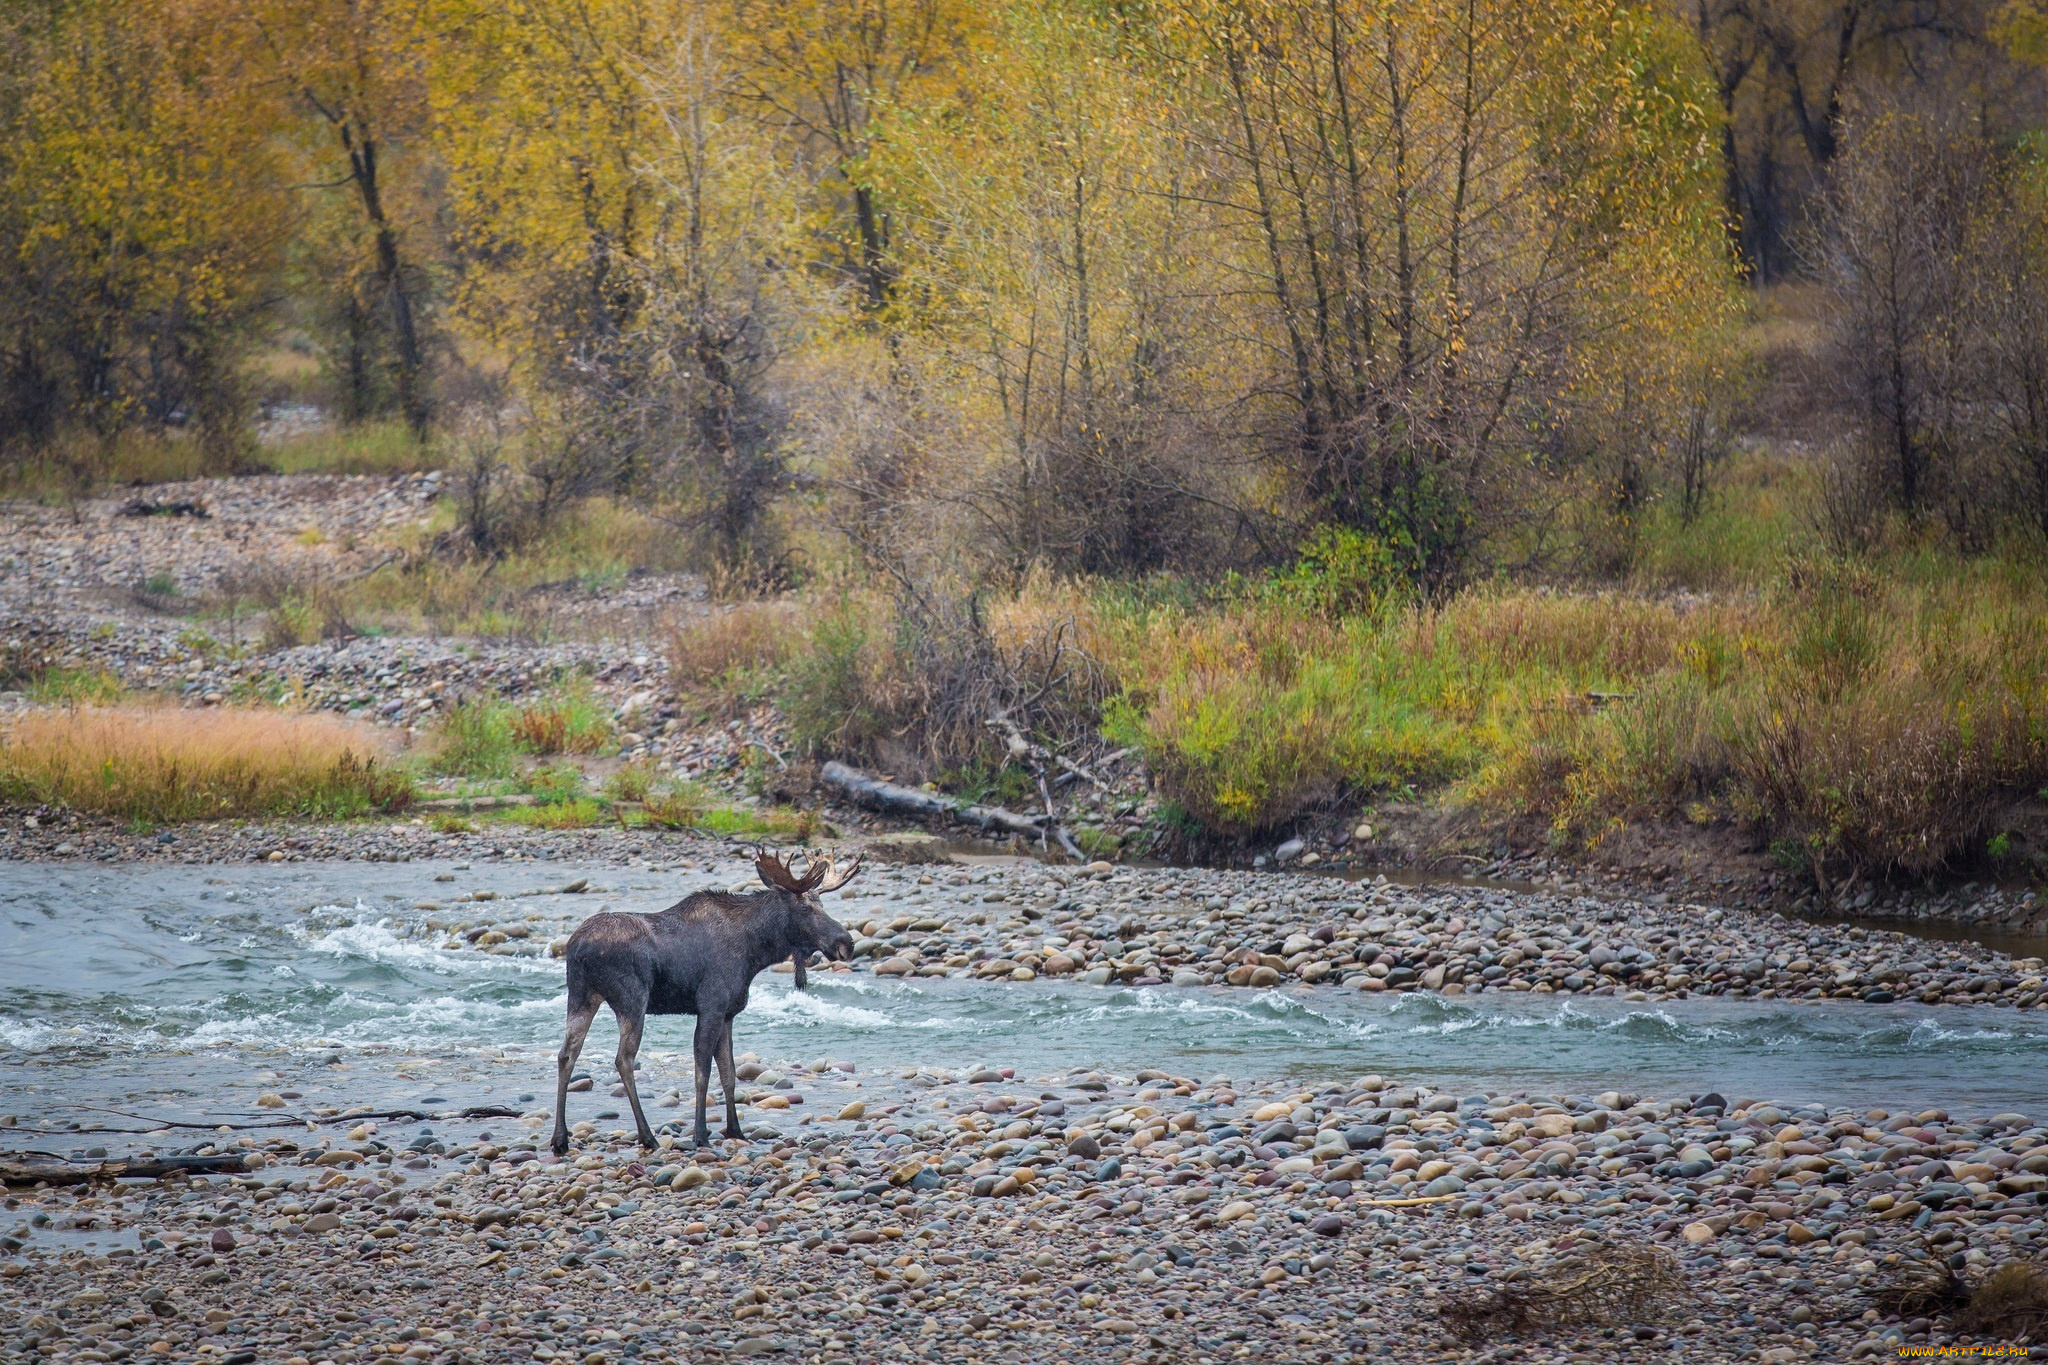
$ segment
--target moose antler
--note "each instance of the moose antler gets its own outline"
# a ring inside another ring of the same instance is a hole
[[[857,855],[853,863],[843,872],[837,872],[830,857],[822,860],[822,870],[823,878],[817,889],[822,893],[839,889],[852,879],[861,869],[865,856]]]
[[[756,868],[761,880],[770,887],[801,895],[816,889],[830,869],[830,863],[809,860],[801,874],[797,873],[782,859],[757,847]]]

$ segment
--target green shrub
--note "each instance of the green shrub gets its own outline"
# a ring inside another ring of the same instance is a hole
[[[536,766],[526,774],[524,781],[525,789],[543,804],[564,804],[580,800],[586,795],[586,780],[581,770],[575,764],[563,762]]]
[[[568,799],[548,801],[538,806],[513,809],[507,816],[514,823],[542,829],[559,830],[588,828],[605,822],[608,817],[599,802],[590,797],[576,797]]]
[[[434,748],[427,762],[430,771],[443,775],[489,780],[513,777],[519,770],[519,752],[512,733],[510,707],[490,700],[464,700],[451,707],[436,725]]]
[[[509,722],[512,739],[528,751],[539,755],[570,754],[592,755],[600,752],[611,742],[614,728],[609,710],[595,699],[586,680],[579,679],[516,709]]]
[[[648,799],[655,786],[656,773],[652,766],[644,762],[635,762],[620,767],[607,778],[602,789],[603,798],[612,802],[642,803]]]
[[[42,672],[27,684],[26,693],[31,701],[45,705],[110,705],[122,699],[125,689],[119,678],[108,670],[95,666],[69,668],[51,668]]]
[[[1343,526],[1325,525],[1314,530],[1290,567],[1271,576],[1266,586],[1271,595],[1283,602],[1326,615],[1348,615],[1373,612],[1413,591],[1392,548],[1383,540]]]

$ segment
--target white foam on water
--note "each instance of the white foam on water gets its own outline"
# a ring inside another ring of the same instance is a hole
[[[98,1040],[88,1037],[84,1029],[57,1025],[37,1020],[23,1020],[0,1017],[0,1046],[15,1052],[41,1052],[91,1043]]]
[[[1122,996],[1087,1008],[1082,1014],[1085,1019],[1098,1022],[1154,1015],[1169,1015],[1179,1018],[1220,1018],[1257,1022],[1257,1015],[1240,1007],[1214,999],[1179,993],[1171,994],[1145,990],[1125,992]]]
[[[789,989],[761,993],[751,998],[749,1008],[740,1018],[751,1021],[812,1026],[830,1024],[863,1029],[900,1028],[927,1030],[962,1029],[972,1027],[961,1021],[929,1017],[922,1019],[906,1019],[859,1005],[840,1002],[812,991],[799,992]]]
[[[469,1054],[525,1043],[557,1042],[563,1025],[564,1001],[558,997],[506,1003],[473,1000],[447,996],[386,1006],[349,995],[352,1004],[370,1011],[369,1015],[338,1026],[329,1024],[321,1036],[343,1045],[372,1045],[433,1054]]]
[[[1904,1041],[1908,1047],[1926,1047],[1957,1042],[2010,1041],[2022,1036],[2012,1030],[1995,1027],[1947,1028],[1932,1017],[1923,1017],[1914,1022]]]
[[[291,932],[312,951],[366,960],[385,965],[423,969],[441,975],[489,973],[508,970],[531,974],[559,974],[563,968],[551,958],[448,949],[398,933],[388,918],[347,924],[324,931],[294,925]]]
[[[267,1012],[257,1014],[208,1020],[192,1028],[180,1037],[164,1038],[163,1042],[188,1047],[265,1044],[291,1046],[296,1040],[291,1036],[304,1030],[290,1015],[280,1012]]]

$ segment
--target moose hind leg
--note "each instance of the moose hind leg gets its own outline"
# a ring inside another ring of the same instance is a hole
[[[644,1016],[620,1014],[615,1005],[614,1012],[619,1020],[619,1046],[616,1060],[619,1073],[636,1125],[638,1139],[644,1148],[653,1149],[657,1143],[644,1115],[634,1075],[636,1057],[644,1026]]]
[[[566,1098],[572,1070],[579,1056],[589,1029],[601,1002],[595,996],[572,1006],[569,1012],[563,1041],[557,1057],[558,1068],[555,1122],[550,1148],[556,1156],[564,1155],[568,1148],[569,1137],[566,1119]]]
[[[695,1110],[694,1142],[697,1147],[702,1148],[711,1145],[707,1119],[708,1085],[715,1052],[718,1022],[715,1016],[699,1015],[693,1039],[694,1064]]]
[[[731,1044],[731,1031],[732,1021],[729,1017],[723,1020],[718,1036],[717,1058],[726,1101],[727,1121],[725,1136],[731,1139],[742,1139],[744,1135],[740,1122],[736,1101],[736,1073]]]

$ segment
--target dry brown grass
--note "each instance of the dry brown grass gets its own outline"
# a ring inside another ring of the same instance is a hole
[[[385,767],[386,745],[376,732],[337,717],[252,709],[186,710],[167,707],[124,706],[36,712],[22,716],[0,743],[0,796],[17,801],[54,804],[141,821],[166,822],[192,819],[287,814],[342,816],[402,808],[412,800],[411,781]]]
[[[712,689],[733,681],[736,675],[781,665],[804,632],[795,603],[787,600],[746,601],[711,614],[680,619],[673,623],[669,643],[671,674],[678,686],[692,690]]]

